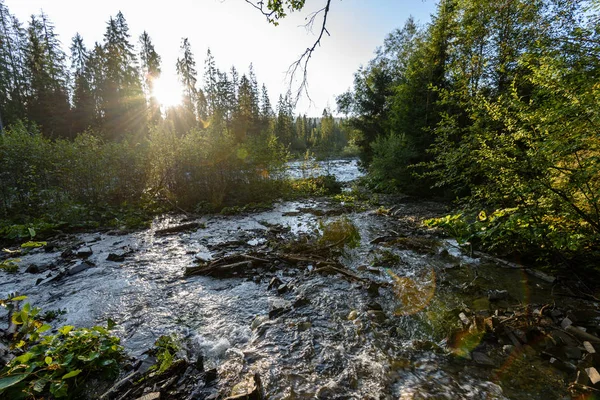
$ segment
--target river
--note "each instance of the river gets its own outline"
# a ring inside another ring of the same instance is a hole
[[[5,297],[12,293],[27,294],[31,303],[45,310],[65,310],[58,323],[79,326],[104,325],[109,318],[118,323],[114,331],[128,352],[139,357],[163,334],[176,334],[187,343],[186,357],[203,354],[206,365],[218,368],[222,393],[246,376],[259,372],[269,399],[456,399],[553,398],[549,389],[515,385],[511,365],[482,366],[448,351],[447,326],[457,324],[459,310],[483,304],[488,290],[507,289],[516,303],[540,303],[551,289],[547,283],[517,271],[501,269],[465,255],[452,240],[435,238],[421,231],[423,247],[390,245],[377,239],[406,228],[407,223],[426,216],[442,215],[446,205],[424,201],[398,203],[392,212],[383,212],[373,197],[373,206],[365,210],[350,209],[334,199],[321,198],[278,203],[266,211],[230,216],[204,216],[194,221],[202,225],[197,230],[164,236],[154,235],[158,229],[182,223],[183,215],[157,218],[150,229],[126,234],[107,232],[72,235],[57,241],[56,251],[35,250],[21,257],[19,274],[0,273],[0,296]],[[313,265],[298,269],[277,264],[243,276],[223,279],[200,276],[184,277],[184,270],[202,260],[214,259],[235,253],[268,251],[273,238],[317,234],[322,223],[339,218],[343,213],[360,231],[360,247],[346,250],[341,261],[348,270],[380,286],[373,289],[338,275],[312,274]],[[355,160],[330,162],[328,171],[347,183],[362,175]],[[69,248],[75,252],[89,247],[92,253],[80,272],[58,276],[58,272],[82,263],[60,255]],[[280,291],[267,288],[274,276],[287,285]],[[23,273],[30,264],[49,269],[41,273]],[[123,261],[106,261],[110,253],[126,255]],[[466,286],[480,276],[476,289]],[[414,288],[412,293],[403,292],[401,286]],[[284,310],[280,315],[268,315],[272,310]]]

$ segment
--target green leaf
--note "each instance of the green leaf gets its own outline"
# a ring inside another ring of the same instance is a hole
[[[43,241],[39,242],[33,241],[29,241],[22,244],[21,243],[21,248],[36,248],[43,247],[47,245],[47,242]]]
[[[27,296],[23,295],[25,296],[19,296],[11,298],[10,301],[15,301],[13,302],[20,301],[27,299]]]
[[[3,390],[16,384],[27,378],[30,374],[26,373],[24,374],[19,374],[2,378],[0,380],[0,390]]]
[[[94,326],[92,329],[102,334],[107,335],[110,333],[104,328],[100,326]]]
[[[79,369],[68,372],[67,374],[63,375],[61,379],[63,380],[68,379],[74,377],[78,375],[83,371]]]
[[[43,324],[45,325],[40,326],[37,330],[38,333],[42,333],[47,331],[51,329],[51,326],[47,324]]]
[[[66,335],[74,329],[74,326],[64,326],[58,329],[59,334],[60,333],[64,335]]]
[[[35,229],[30,227],[28,229],[29,234],[31,237],[31,238],[35,237],[36,233]]]
[[[20,356],[16,357],[16,360],[19,362],[24,364],[28,362],[32,358],[34,354],[30,352],[27,352]]]
[[[53,360],[52,357],[47,356],[44,360],[47,365],[48,365],[52,364]]]
[[[110,318],[108,318],[107,323],[107,329],[110,330],[111,330],[117,325],[115,321]]]
[[[97,352],[91,352],[87,357],[85,356],[78,356],[78,359],[84,361],[88,362],[96,359],[101,355]]]

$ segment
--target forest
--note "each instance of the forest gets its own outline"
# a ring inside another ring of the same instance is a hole
[[[2,39],[0,46],[0,151],[0,217],[4,219],[2,236],[15,237],[27,232],[24,225],[31,224],[45,230],[56,224],[106,223],[122,210],[130,210],[133,216],[126,217],[134,226],[150,209],[165,210],[174,207],[187,210],[218,211],[223,207],[259,203],[282,192],[270,176],[276,176],[288,157],[321,156],[356,152],[348,143],[352,130],[325,108],[320,119],[294,115],[295,102],[290,92],[282,95],[273,109],[265,84],[259,85],[251,63],[247,73],[240,74],[234,66],[228,71],[219,70],[209,48],[201,79],[189,39],[183,37],[176,67],[183,91],[180,105],[165,107],[160,105],[154,94],[154,84],[160,77],[162,60],[155,50],[148,32],[142,32],[137,42],[132,38],[124,15],[120,12],[107,22],[103,41],[88,49],[79,33],[72,38],[69,55],[64,53],[52,23],[45,14],[33,15],[28,23],[23,24],[0,2],[0,23]]]
[[[584,262],[585,256],[597,257],[600,222],[599,94],[600,10],[597,3],[585,1],[441,1],[431,23],[421,27],[411,19],[387,37],[372,61],[357,72],[353,89],[337,98],[340,110],[350,116],[350,124],[361,133],[358,141],[375,187],[419,196],[434,195],[455,199],[461,211],[431,223],[444,228],[465,241],[500,254],[523,258],[527,262],[568,266],[568,259],[579,258],[574,264]]]
[[[600,345],[600,90],[600,4],[595,0],[439,0],[430,21],[419,23],[412,16],[385,37],[372,59],[355,72],[352,86],[316,117],[296,112],[299,96],[308,94],[312,54],[334,33],[328,17],[351,2],[280,0],[240,2],[275,26],[317,4],[307,17],[316,41],[292,61],[291,73],[299,73],[273,106],[266,85],[260,83],[251,63],[246,70],[221,70],[209,48],[200,66],[188,38],[181,38],[178,60],[162,60],[147,31],[132,33],[121,11],[107,20],[103,40],[89,47],[78,32],[72,37],[69,55],[44,11],[20,22],[0,0],[0,245],[0,319],[8,325],[0,329],[0,398],[180,399],[357,398],[595,399],[600,391],[600,361],[594,348]],[[182,92],[178,105],[162,105],[156,93],[165,62],[175,65]]]

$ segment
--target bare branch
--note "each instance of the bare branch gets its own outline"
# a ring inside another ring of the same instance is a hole
[[[264,10],[263,5],[264,7],[264,3],[262,0],[257,2],[256,3],[250,0],[245,0],[245,2],[249,4],[253,7],[261,12],[266,18],[269,23],[271,23],[275,21],[272,17],[275,12],[276,11],[271,11],[269,12]]]
[[[311,13],[309,17],[307,17],[308,21],[305,25],[306,28],[312,30],[315,20],[319,14],[323,13],[323,18],[320,31],[318,37],[311,47],[307,48],[297,60],[288,67],[287,75],[291,87],[296,77],[300,74],[302,75],[302,79],[298,88],[295,94],[295,102],[297,102],[303,92],[312,103],[308,90],[308,64],[317,46],[320,46],[321,41],[325,33],[330,37],[330,34],[326,27],[327,19],[330,9],[331,0],[327,0],[325,7],[315,12]]]

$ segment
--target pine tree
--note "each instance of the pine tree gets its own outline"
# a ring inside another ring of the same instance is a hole
[[[160,77],[161,71],[161,58],[156,52],[150,37],[145,30],[139,38],[140,50],[139,54],[140,60],[140,68],[142,76],[142,88],[147,101],[148,117],[150,123],[155,124],[159,122],[161,118],[160,105],[154,94],[154,82]]]
[[[8,8],[0,1],[0,114],[0,118],[3,126],[12,124],[18,120],[26,117],[25,98],[27,91],[25,73],[24,55],[26,47],[26,34],[24,30],[16,17],[10,14]]]
[[[146,130],[145,120],[146,106],[141,84],[134,47],[130,42],[129,28],[123,15],[120,11],[115,18],[110,17],[104,37],[105,74],[102,91],[104,127],[108,137],[113,139],[121,137],[126,133],[143,134]]]
[[[183,53],[182,58],[178,58],[176,66],[178,76],[183,87],[183,106],[189,113],[191,117],[195,120],[197,115],[197,110],[198,98],[196,86],[197,80],[197,72],[195,68],[196,64],[194,58],[188,38],[184,38],[180,48]]]
[[[84,44],[82,36],[78,33],[72,38],[71,51],[71,69],[73,86],[72,91],[71,133],[78,133],[83,131],[94,124],[95,120],[95,109],[89,67],[90,56]]]
[[[208,115],[213,115],[217,109],[217,94],[218,72],[215,65],[215,61],[210,49],[207,50],[207,54],[205,62],[204,77],[205,80],[204,85],[204,93],[206,97],[207,107],[207,111]]]
[[[68,121],[70,107],[68,101],[67,80],[68,75],[65,65],[65,55],[60,48],[60,44],[52,26],[43,13],[41,19],[32,16],[27,32],[28,36],[26,60],[27,75],[30,89],[27,104],[29,117],[41,127],[43,133],[51,137],[68,136],[70,132]]]

